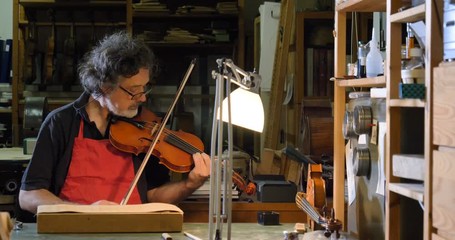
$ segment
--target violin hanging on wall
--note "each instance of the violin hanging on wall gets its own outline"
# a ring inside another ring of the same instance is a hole
[[[53,9],[49,9],[48,11],[48,15],[51,22],[51,32],[46,45],[47,47],[45,57],[45,63],[44,80],[44,84],[47,85],[51,84],[53,80],[54,68],[55,46],[56,41],[55,38],[55,13]]]
[[[77,66],[76,53],[76,41],[74,35],[75,30],[74,27],[74,18],[72,13],[71,15],[71,24],[68,38],[66,39],[65,39],[63,52],[65,60],[64,62],[63,79],[62,77],[63,89],[65,90],[69,90],[71,89],[71,85],[76,82],[77,71],[76,64]]]

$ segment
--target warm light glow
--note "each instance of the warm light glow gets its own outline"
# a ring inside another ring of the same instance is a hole
[[[238,88],[230,94],[231,104],[231,120],[232,124],[238,126],[246,128],[254,131],[261,132],[263,131],[264,121],[264,112],[263,105],[261,99],[259,95],[241,88]],[[223,112],[223,121],[228,123],[228,110],[227,99],[228,98],[224,99],[222,104]],[[219,117],[219,110],[218,112],[218,119]]]

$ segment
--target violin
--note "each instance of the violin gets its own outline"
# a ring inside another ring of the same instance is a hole
[[[136,155],[147,152],[156,135],[158,128],[161,123],[161,119],[152,112],[144,108],[142,108],[139,114],[135,118],[114,117],[111,124],[109,138],[112,145],[118,149],[124,152],[132,153]],[[193,166],[192,154],[199,152],[203,152],[204,146],[202,141],[196,136],[183,131],[173,131],[165,128],[163,132],[159,137],[159,139],[153,150],[152,155],[158,157],[161,163],[171,170],[180,173],[189,172]]]
[[[316,209],[321,213],[326,205],[326,197],[325,182],[322,176],[322,164],[308,164],[307,188],[306,193],[306,200]],[[309,224],[311,229],[315,230],[316,224],[309,218]]]
[[[154,113],[142,107],[140,112],[135,118],[113,117],[110,129],[109,138],[112,145],[121,151],[131,153],[137,155],[141,153],[146,153],[149,149],[152,142],[153,142],[161,122],[161,118],[157,117]],[[176,131],[165,128],[159,138],[153,150],[152,155],[158,157],[161,164],[165,165],[170,170],[181,173],[189,172],[194,166],[192,154],[199,152],[203,153],[204,145],[201,139],[194,135],[180,130]],[[235,185],[242,191],[245,189],[250,192],[251,185],[247,185],[243,177],[234,171],[232,178]]]

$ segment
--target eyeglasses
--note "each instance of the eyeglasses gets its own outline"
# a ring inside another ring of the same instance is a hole
[[[137,93],[132,93],[126,89],[119,85],[119,88],[129,95],[131,98],[131,100],[136,100],[140,99],[143,95],[148,95],[152,90],[150,84],[148,84],[144,86],[144,89],[145,91]]]

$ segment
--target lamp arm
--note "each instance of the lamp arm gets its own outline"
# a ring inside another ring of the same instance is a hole
[[[233,63],[232,59],[218,59],[217,62],[219,66],[225,65],[225,67],[229,67],[235,78],[232,78],[232,74],[223,73],[223,78],[228,80],[233,83],[243,88],[252,92],[258,93],[259,91],[260,84],[262,80],[259,74],[255,72],[249,72],[245,71]],[[217,74],[221,73],[212,72],[213,79]]]

